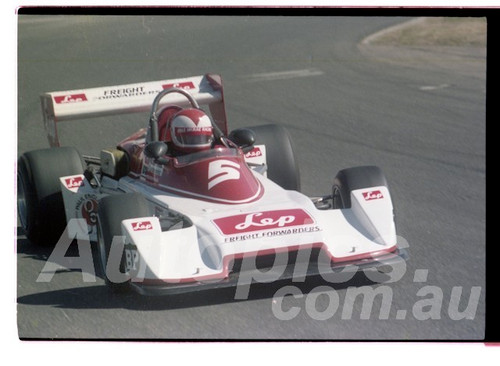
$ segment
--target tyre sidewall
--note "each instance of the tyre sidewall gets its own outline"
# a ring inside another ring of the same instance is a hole
[[[76,149],[67,147],[68,148],[56,148],[31,151],[24,154],[18,159],[18,180],[24,189],[26,212],[24,226],[28,238],[32,243],[51,245],[56,243],[66,227],[66,218],[62,193],[59,178],[63,176],[82,174],[84,170],[84,164],[80,155]]]
[[[123,292],[128,290],[129,286],[130,280],[118,283],[110,280],[106,273],[109,255],[112,245],[118,245],[118,240],[112,241],[115,237],[123,235],[121,226],[122,220],[151,216],[151,212],[145,198],[141,195],[137,193],[129,193],[104,197],[99,203],[97,229],[98,227],[98,244],[97,242],[99,267],[101,269],[103,278],[110,289],[115,292]],[[124,253],[122,251],[119,269],[121,273],[125,273]]]
[[[290,190],[300,191],[300,173],[298,164],[294,153],[293,144],[290,136],[288,132],[283,126],[275,124],[261,125],[262,126],[247,127],[255,133],[255,144],[258,145],[264,144],[266,148],[267,174],[268,178],[285,189]]]
[[[25,212],[21,212],[21,208],[18,201],[18,207],[17,207],[20,218],[21,225],[23,228],[28,239],[35,242],[38,241],[39,235],[37,231],[35,222],[36,218],[36,212],[38,212],[38,199],[33,184],[32,177],[28,162],[25,156],[21,156],[18,162],[17,182],[18,186],[18,195],[20,194],[19,189],[23,189],[24,201],[24,207],[22,208]]]

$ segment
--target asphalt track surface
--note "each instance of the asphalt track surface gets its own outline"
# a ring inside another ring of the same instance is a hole
[[[403,18],[347,17],[110,17],[20,16],[18,37],[19,95],[18,153],[48,146],[41,118],[39,96],[42,92],[139,82],[203,74],[207,72],[220,73],[224,79],[227,115],[232,128],[279,122],[287,127],[293,139],[300,166],[303,192],[308,195],[328,194],[336,171],[346,167],[370,164],[381,166],[387,177],[396,209],[398,235],[409,247],[410,258],[402,278],[392,283],[375,283],[360,275],[345,283],[334,284],[318,279],[295,283],[252,286],[247,300],[235,300],[233,289],[157,298],[109,294],[98,272],[95,282],[84,282],[80,270],[56,272],[51,282],[36,282],[52,248],[32,246],[18,227],[17,251],[18,331],[21,338],[68,339],[181,339],[408,340],[481,340],[485,334],[485,137],[486,63],[484,53],[461,55],[450,49],[431,54],[435,62],[397,50],[385,50],[381,56],[358,45],[368,35],[408,19]],[[66,123],[61,140],[85,152],[94,154],[146,124],[146,115],[137,115]],[[373,299],[371,309],[351,289],[379,289],[391,296],[388,315],[382,311],[381,295]],[[275,297],[275,293],[286,285],[294,286],[297,296]],[[289,309],[299,313],[287,320],[280,318],[279,309],[289,315]],[[74,247],[66,255],[79,255]],[[460,298],[458,311],[452,311]]]

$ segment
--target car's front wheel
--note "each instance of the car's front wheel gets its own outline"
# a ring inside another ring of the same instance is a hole
[[[19,221],[26,234],[27,238],[34,244],[48,244],[52,245],[56,243],[65,229],[66,221],[64,206],[59,177],[82,174],[84,170],[84,164],[80,155],[76,149],[69,147],[44,149],[27,152],[19,157],[17,169],[17,204]]]
[[[124,243],[124,238],[121,227],[122,220],[150,216],[150,211],[146,199],[141,195],[137,193],[122,194],[107,196],[101,199],[99,203],[98,214],[98,263],[107,286],[114,292],[122,292],[129,289],[130,278],[126,271],[125,260],[126,262],[125,247],[128,243]]]

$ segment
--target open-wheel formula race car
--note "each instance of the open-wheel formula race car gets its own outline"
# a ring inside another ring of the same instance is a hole
[[[257,279],[266,282],[273,280],[326,273],[348,266],[359,268],[374,268],[406,259],[406,251],[398,247],[391,197],[384,175],[377,166],[364,166],[340,170],[333,181],[331,193],[321,197],[308,197],[300,193],[300,178],[291,140],[285,128],[279,125],[264,125],[228,130],[220,75],[207,74],[202,76],[137,84],[47,93],[41,96],[44,119],[51,148],[24,153],[18,160],[18,215],[28,238],[33,243],[56,243],[64,232],[70,238],[85,239],[97,246],[97,261],[109,288],[122,290],[132,288],[143,294],[160,294],[248,284]],[[57,126],[62,121],[79,118],[149,110],[150,114],[148,125],[111,148],[102,149],[99,157],[83,156],[73,147],[60,147]]]

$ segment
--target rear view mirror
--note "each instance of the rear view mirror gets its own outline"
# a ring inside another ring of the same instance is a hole
[[[144,152],[147,157],[152,158],[156,160],[160,158],[166,154],[168,150],[168,148],[167,144],[161,141],[154,141],[146,145]]]
[[[255,143],[255,134],[252,130],[245,128],[241,128],[234,130],[229,134],[228,138],[244,151],[244,154],[252,150]]]

